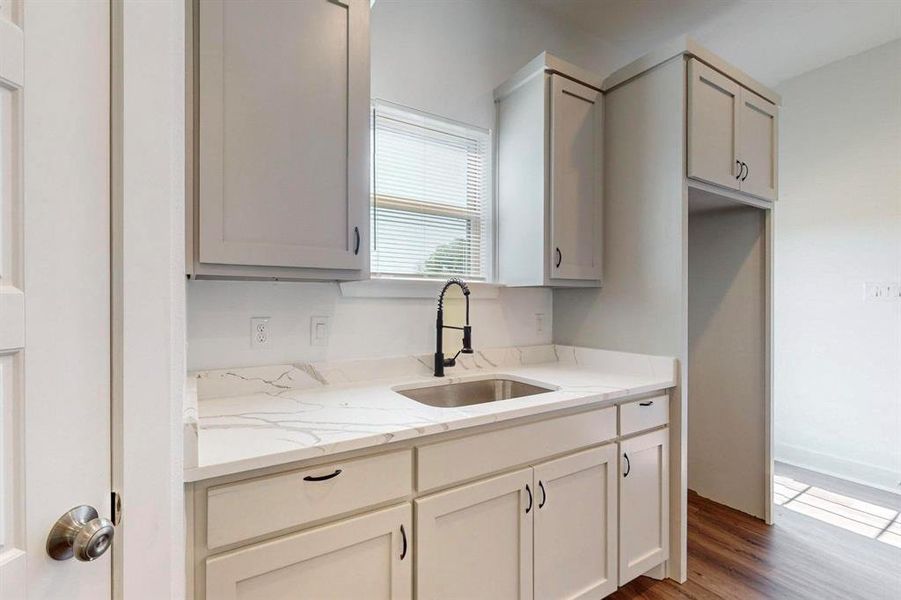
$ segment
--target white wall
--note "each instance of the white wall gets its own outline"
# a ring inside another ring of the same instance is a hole
[[[784,104],[781,114],[780,199],[776,215],[775,254],[775,425],[776,459],[899,490],[901,475],[901,302],[865,302],[864,282],[901,281],[901,41],[896,41],[794,78],[780,86]]]
[[[492,94],[494,89],[531,59],[545,50],[581,67],[606,75],[622,64],[626,57],[614,46],[569,25],[559,17],[521,0],[438,0],[420,1],[400,0],[377,0],[372,11],[372,96],[486,128],[494,127],[495,113]]]
[[[486,128],[494,127],[493,89],[540,52],[547,50],[571,62],[605,75],[622,57],[594,38],[563,23],[559,18],[521,1],[503,0],[409,2],[377,0],[372,13],[372,96]],[[193,281],[188,283],[188,369],[195,369],[338,358],[433,352],[435,299],[342,298],[335,284]],[[503,290],[497,299],[473,300],[472,313],[475,346],[482,347],[551,342],[552,295],[549,290]],[[266,350],[252,350],[249,345],[249,319],[253,316],[271,316],[272,342]],[[309,318],[313,315],[332,315],[332,333],[328,347],[314,347],[309,345]],[[542,332],[536,332],[535,313],[544,314],[545,324]]]
[[[194,281],[188,287],[189,370],[309,361],[434,353],[436,298],[346,298],[341,296],[337,284],[314,283],[221,281]],[[498,298],[481,298],[470,301],[474,348],[551,343],[551,292],[539,289],[510,290],[501,289]],[[272,335],[269,347],[255,349],[250,346],[250,321],[251,316],[269,316]],[[310,320],[312,316],[331,316],[331,329],[328,346],[310,346]],[[544,314],[543,332],[536,332],[535,313]]]

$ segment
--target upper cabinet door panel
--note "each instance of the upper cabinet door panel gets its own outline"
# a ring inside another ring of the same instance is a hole
[[[687,162],[688,176],[733,189],[739,189],[738,175],[740,170],[738,150],[740,85],[696,60],[691,58],[688,63],[688,135]]]
[[[368,5],[365,0],[332,1],[328,0],[233,2],[218,0],[201,0],[199,14],[199,92],[200,262],[240,265],[342,269],[360,269],[366,263],[368,177]]]
[[[601,278],[602,184],[603,106],[602,93],[558,75],[551,75],[551,234],[550,255],[552,279],[572,279],[597,280]]]
[[[740,183],[741,191],[768,200],[777,200],[777,149],[778,111],[776,106],[744,88],[741,93],[740,114],[740,146],[739,157],[747,166]]]

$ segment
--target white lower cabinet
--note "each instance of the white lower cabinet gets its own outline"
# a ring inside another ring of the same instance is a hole
[[[619,585],[623,585],[668,559],[669,498],[668,429],[661,429],[622,441],[619,445],[620,449],[621,474],[619,484]]]
[[[416,596],[418,600],[445,598],[476,600],[482,598],[491,600],[532,598],[532,520],[535,508],[531,468],[525,468],[508,474],[452,489],[416,500]]]
[[[404,449],[235,481],[214,482],[196,491],[195,566],[195,600],[368,599],[563,600],[600,599],[667,560],[669,548],[668,397],[658,396],[588,413],[534,423],[420,446],[415,490],[411,449]],[[414,500],[283,535],[277,533],[407,498]],[[241,528],[233,526],[250,509],[262,507],[273,523]],[[469,462],[480,461],[482,469],[465,469],[451,459],[455,455]],[[618,412],[621,435],[645,431],[624,439],[615,433]],[[595,445],[584,433],[589,430],[595,433]],[[278,536],[264,541],[255,541],[266,535]]]
[[[570,455],[502,476],[459,487],[416,500],[416,591],[418,600],[445,598],[530,599],[579,599],[600,598],[616,590],[617,498],[616,444],[611,444]]]
[[[213,600],[269,600],[287,598],[316,600],[357,598],[399,600],[411,598],[412,578],[412,564],[411,508],[409,503],[253,545],[208,559],[206,563],[206,598]]]
[[[612,444],[550,461],[534,467],[537,509],[534,516],[534,594],[536,599],[597,599],[613,592],[617,587],[617,486],[616,445]]]

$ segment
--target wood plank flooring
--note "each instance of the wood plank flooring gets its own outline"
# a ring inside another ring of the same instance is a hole
[[[776,509],[775,525],[771,527],[755,518],[690,493],[688,511],[688,582],[680,585],[671,580],[657,581],[642,576],[608,598],[617,600],[636,599],[656,600],[697,599],[754,600],[758,599],[813,600],[901,600],[901,550],[780,507]]]

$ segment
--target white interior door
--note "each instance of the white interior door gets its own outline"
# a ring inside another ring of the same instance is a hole
[[[603,108],[602,93],[558,75],[551,75],[551,229],[551,277],[557,279],[598,280],[601,276],[602,186]]]
[[[0,2],[0,475],[0,596],[4,599],[100,599],[110,597],[110,552],[90,562],[52,560],[46,551],[48,534],[58,518],[76,505],[92,505],[105,517],[110,517],[110,464],[109,155],[109,3],[6,0]]]
[[[534,467],[537,505],[534,526],[534,598],[560,598],[585,600],[604,597],[617,589],[617,445],[610,444],[547,462]]]

